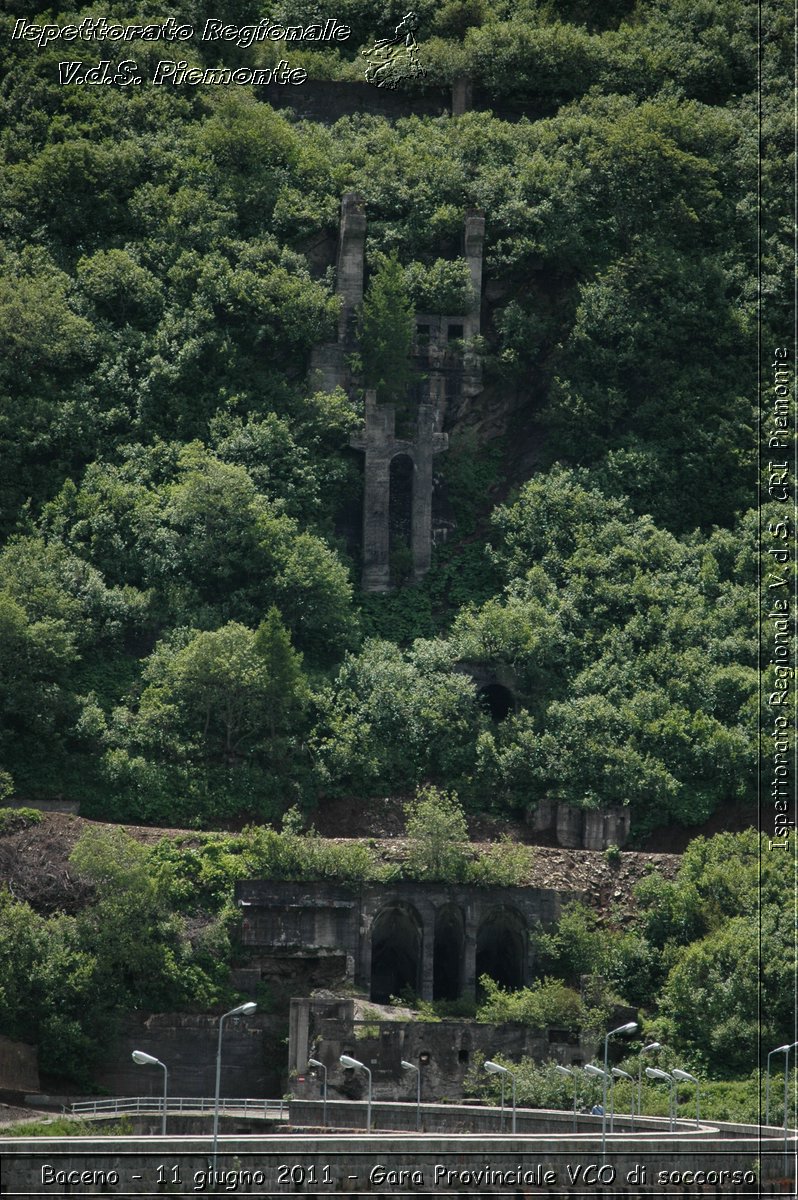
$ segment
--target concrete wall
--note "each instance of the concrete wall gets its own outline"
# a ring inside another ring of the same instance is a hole
[[[434,1104],[422,1102],[420,1110],[422,1133],[498,1133],[509,1130],[512,1113],[509,1091],[503,1113],[499,1105],[465,1104]],[[573,1113],[568,1111],[518,1108],[516,1118],[517,1133],[569,1135],[574,1131]],[[416,1104],[410,1100],[402,1103],[372,1102],[372,1130],[400,1130],[414,1131],[416,1124]],[[358,1102],[331,1100],[328,1095],[327,1122],[331,1129],[357,1129],[363,1127],[366,1117],[366,1107],[363,1099]],[[292,1099],[288,1102],[288,1114],[291,1127],[320,1128],[324,1115],[323,1104],[318,1098],[311,1101]],[[635,1131],[662,1136],[669,1133],[669,1120],[665,1118],[643,1116],[635,1120]],[[578,1113],[576,1133],[600,1136],[602,1121],[600,1116]],[[716,1126],[707,1124],[695,1130],[693,1122],[679,1121],[674,1132],[688,1134],[692,1137],[713,1137],[717,1131]],[[631,1118],[615,1115],[615,1133],[632,1133]]]
[[[12,1040],[0,1034],[0,1089],[17,1092],[30,1092],[39,1090],[39,1079],[37,1047]]]
[[[159,1068],[138,1066],[131,1060],[132,1051],[138,1049],[154,1056],[167,1065],[169,1093],[174,1096],[209,1097],[215,1092],[215,1067],[218,1032],[218,1015],[178,1013],[130,1016],[121,1026],[112,1050],[105,1058],[103,1068],[95,1072],[95,1082],[112,1095],[160,1096],[163,1090],[163,1073]],[[221,1096],[240,1097],[281,1096],[285,1079],[285,1019],[257,1013],[251,1017],[227,1020],[224,1025]]]
[[[599,1135],[382,1135],[345,1137],[339,1134],[272,1137],[220,1136],[216,1195],[329,1194],[340,1191],[391,1194],[410,1189],[431,1194],[531,1194],[532,1189],[552,1195],[679,1196],[687,1194],[785,1196],[792,1184],[779,1184],[784,1160],[778,1140],[759,1141],[753,1128],[749,1137],[725,1139],[710,1133],[701,1136],[658,1134],[607,1137],[608,1182],[570,1182],[568,1168],[596,1171],[602,1161]],[[19,1195],[83,1195],[208,1194],[210,1137],[198,1138],[159,1138],[3,1139],[3,1192]],[[758,1158],[767,1184],[742,1184],[731,1189],[673,1184],[663,1187],[657,1180],[658,1170],[749,1171]],[[44,1164],[52,1171],[118,1170],[120,1182],[111,1186],[101,1182],[42,1186]],[[385,1180],[385,1170],[395,1171],[420,1171],[420,1183]],[[181,1182],[157,1187],[157,1167],[164,1166],[168,1181],[175,1169]],[[506,1178],[475,1179],[474,1173],[488,1170],[508,1173]],[[530,1176],[516,1183],[508,1182],[519,1169]],[[241,1172],[250,1172],[255,1181],[242,1181]],[[436,1168],[455,1173],[451,1178],[436,1173]],[[796,1178],[793,1165],[784,1174]],[[543,1172],[552,1174],[544,1183]]]
[[[517,1061],[524,1057],[540,1062],[552,1059],[564,1065],[580,1064],[593,1058],[597,1047],[593,1041],[565,1040],[553,1030],[533,1030],[517,1022],[495,1025],[463,1020],[445,1020],[436,1022],[368,1019],[355,1020],[353,1001],[320,998],[292,999],[289,1041],[289,1066],[292,1093],[302,1099],[312,1099],[320,1094],[322,1074],[307,1067],[308,1056],[316,1059],[326,1066],[329,1098],[359,1098],[366,1095],[365,1075],[342,1068],[338,1058],[345,1053],[365,1063],[372,1071],[373,1096],[380,1099],[407,1100],[416,1098],[417,1080],[415,1073],[401,1067],[402,1060],[421,1064],[421,1099],[461,1099],[464,1080],[476,1060],[499,1056]]]

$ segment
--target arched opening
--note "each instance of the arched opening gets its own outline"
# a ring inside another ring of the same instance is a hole
[[[391,582],[395,585],[405,582],[412,574],[413,565],[412,554],[412,510],[414,465],[411,457],[406,454],[398,454],[392,460],[390,466],[389,491],[389,549]]]
[[[523,918],[512,909],[503,908],[495,910],[483,919],[478,930],[476,953],[476,971],[477,979],[486,974],[506,990],[517,990],[524,986],[526,955],[526,928]]]
[[[387,1003],[391,996],[400,996],[404,990],[409,989],[418,994],[420,988],[422,935],[421,921],[415,909],[408,905],[396,904],[380,910],[373,923],[371,937],[371,980],[370,997],[377,1003]]]
[[[478,693],[478,699],[482,707],[490,716],[493,721],[497,723],[503,721],[515,708],[514,698],[509,689],[500,684],[494,683],[481,688]]]
[[[455,1000],[462,994],[462,975],[464,951],[464,922],[461,910],[453,905],[446,905],[437,912],[435,926],[433,972],[433,999],[438,1000]]]

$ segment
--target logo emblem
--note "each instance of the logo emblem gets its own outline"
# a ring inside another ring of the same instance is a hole
[[[414,35],[419,23],[418,15],[412,11],[407,13],[396,27],[392,38],[377,39],[372,48],[361,52],[367,61],[365,76],[367,82],[375,86],[395,89],[401,80],[407,78],[423,78],[427,73],[421,65],[418,56],[418,44]]]

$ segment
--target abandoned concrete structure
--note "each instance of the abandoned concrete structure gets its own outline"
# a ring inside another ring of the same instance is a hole
[[[420,377],[413,396],[415,415],[408,437],[397,437],[395,405],[378,403],[375,393],[367,393],[364,426],[351,440],[352,447],[364,453],[364,485],[362,531],[362,587],[365,592],[389,591],[392,534],[410,546],[413,581],[419,581],[429,569],[433,539],[432,506],[434,485],[433,457],[447,448],[448,438],[443,428],[447,405],[475,396],[482,388],[479,356],[471,348],[480,331],[483,249],[485,223],[483,214],[472,210],[465,215],[463,245],[471,279],[472,301],[468,312],[458,315],[416,314],[416,334],[412,359]],[[356,350],[355,314],[363,298],[366,221],[361,197],[347,192],[342,201],[337,260],[336,289],[341,301],[337,341],[316,347],[311,358],[311,374],[316,386],[329,391],[339,386],[349,393],[353,386],[348,357]]]
[[[519,1023],[492,1024],[466,1020],[427,1021],[401,1018],[401,1014],[388,1015],[343,997],[317,996],[291,999],[288,1069],[293,1095],[309,1099],[318,1095],[318,1083],[307,1063],[311,1056],[328,1067],[330,1098],[357,1097],[362,1095],[363,1077],[338,1065],[342,1052],[365,1062],[372,1071],[375,1098],[402,1100],[416,1098],[416,1078],[401,1066],[403,1060],[420,1065],[423,1099],[462,1096],[464,1078],[477,1059],[498,1055],[517,1061],[525,1057],[540,1062],[552,1059],[564,1065],[579,1065],[591,1059],[596,1049],[595,1039],[583,1041],[565,1031],[552,1028],[534,1030]]]
[[[582,809],[570,803],[542,800],[530,814],[529,822],[536,833],[552,833],[558,845],[568,848],[581,848],[591,850],[604,850],[611,846],[623,847],[627,840],[630,830],[630,812],[628,808],[616,806],[599,809]]]
[[[269,962],[281,956],[321,963],[337,960],[339,978],[363,990],[373,1001],[384,1002],[408,989],[424,1000],[474,997],[477,979],[485,973],[511,990],[530,984],[535,974],[534,931],[538,924],[551,925],[560,916],[562,896],[554,890],[527,888],[485,888],[406,882],[389,885],[369,884],[351,888],[335,883],[304,884],[253,880],[236,884],[236,900],[242,912],[242,940],[257,959],[257,951]]]

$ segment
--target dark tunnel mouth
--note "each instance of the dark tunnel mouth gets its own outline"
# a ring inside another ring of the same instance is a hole
[[[503,685],[496,683],[492,683],[483,687],[478,691],[477,696],[479,703],[495,723],[499,723],[515,710],[515,700],[511,691]]]
[[[392,996],[401,996],[403,992],[411,991],[417,995],[420,989],[422,933],[420,917],[411,906],[395,904],[382,909],[375,918],[372,930],[372,946],[370,998],[377,1003],[387,1003]]]
[[[508,909],[494,911],[485,918],[480,925],[477,937],[476,958],[476,971],[477,981],[486,974],[506,990],[518,990],[524,986],[526,929],[523,920],[517,912]]]

